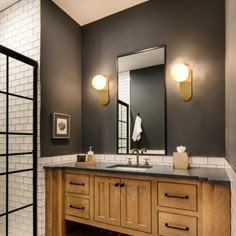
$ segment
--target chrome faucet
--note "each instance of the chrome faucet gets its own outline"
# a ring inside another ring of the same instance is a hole
[[[136,161],[138,166],[139,164],[140,166],[139,161],[139,150],[137,149],[133,149],[132,153],[135,154],[136,152],[136,160],[138,161]]]

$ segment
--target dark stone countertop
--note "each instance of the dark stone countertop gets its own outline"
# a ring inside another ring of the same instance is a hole
[[[197,180],[210,183],[208,184],[215,184],[230,185],[230,181],[226,172],[225,168],[208,168],[194,167],[187,170],[178,170],[168,166],[156,165],[152,165],[153,167],[144,171],[126,170],[121,170],[109,168],[107,167],[115,165],[120,163],[115,163],[99,162],[94,166],[75,166],[75,162],[70,163],[51,165],[46,166],[43,168],[47,170],[52,169],[63,169],[70,170],[89,171],[106,173],[121,174],[137,175],[146,176],[158,177],[173,178],[184,179]]]

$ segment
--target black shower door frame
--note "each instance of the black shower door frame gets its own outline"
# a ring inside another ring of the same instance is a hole
[[[120,139],[121,141],[125,140],[126,141],[126,152],[128,155],[129,151],[129,104],[125,103],[124,101],[118,100],[118,105],[117,103],[118,108],[117,121],[117,153],[120,154],[125,154],[123,153],[119,153],[119,149],[124,149],[125,147],[121,146],[123,145],[123,143],[120,147],[119,144]],[[121,129],[121,136],[120,138],[119,131],[119,125],[121,125],[122,124],[126,124],[126,138],[123,138],[122,131]],[[126,121],[123,120],[122,109],[121,107],[121,111],[119,109],[119,106],[124,107],[125,107],[126,111]],[[119,119],[119,116],[120,114],[121,119]],[[122,112],[119,114],[119,111]]]
[[[6,179],[6,212],[0,215],[0,217],[6,217],[6,236],[8,236],[9,230],[9,224],[8,215],[12,213],[16,212],[29,207],[33,207],[33,236],[37,236],[37,122],[38,118],[37,115],[38,111],[37,96],[38,87],[37,89],[38,73],[38,62],[29,58],[10,49],[0,45],[0,54],[4,54],[6,57],[6,91],[1,91],[0,89],[0,94],[6,95],[6,132],[0,132],[1,134],[6,136],[6,154],[0,154],[0,158],[2,156],[6,157],[6,173],[0,173],[0,175],[5,175]],[[9,175],[18,173],[23,172],[27,172],[32,170],[33,174],[33,203],[24,206],[13,210],[9,211]],[[9,96],[17,97],[23,99],[31,100],[33,104],[33,133],[23,133],[9,132]],[[12,93],[9,92],[9,58],[12,58],[28,65],[32,66],[33,74],[33,97],[27,97]],[[32,152],[22,153],[9,153],[9,135],[28,135],[32,136],[33,149]],[[33,157],[33,164],[31,169],[26,169],[13,171],[9,171],[9,157],[12,156],[26,155],[30,153]]]

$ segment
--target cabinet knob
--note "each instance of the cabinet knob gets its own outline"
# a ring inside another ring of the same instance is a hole
[[[124,187],[126,185],[123,183],[119,185],[121,186],[119,187]]]
[[[118,187],[119,187],[119,185],[121,184],[117,183],[113,186]]]

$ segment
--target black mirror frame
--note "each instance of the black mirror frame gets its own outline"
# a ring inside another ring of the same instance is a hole
[[[117,87],[116,91],[117,97],[116,101],[117,103],[117,107],[116,111],[117,113],[116,117],[117,117],[116,121],[117,125],[116,146],[117,150],[116,151],[117,155],[131,155],[128,153],[124,154],[118,152],[118,137],[119,133],[118,120],[118,111],[119,107],[118,100],[118,88],[119,90],[118,81],[118,70],[119,66],[118,61],[119,57],[122,57],[136,54],[153,50],[161,48],[164,48],[165,54],[165,62],[164,66],[165,74],[165,112],[165,129],[164,127],[165,133],[165,154],[144,154],[142,155],[155,156],[166,156],[168,152],[167,149],[167,98],[166,85],[167,59],[167,47],[165,44],[161,44],[161,45],[140,50],[137,51],[124,54],[118,55],[116,61],[116,73]]]

